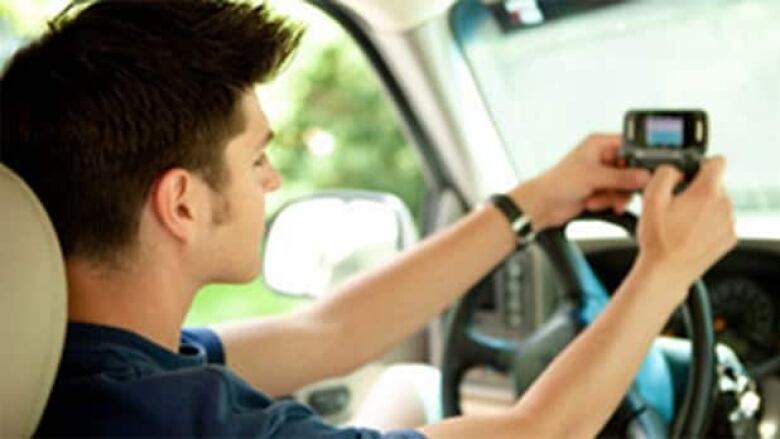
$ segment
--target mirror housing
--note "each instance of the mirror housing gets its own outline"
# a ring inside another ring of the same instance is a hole
[[[412,217],[407,206],[397,197],[386,193],[362,191],[332,191],[317,193],[291,202],[282,207],[271,220],[266,235],[263,268],[264,279],[269,289],[282,294],[317,298],[322,297],[346,279],[358,273],[382,264],[417,242],[418,238]]]

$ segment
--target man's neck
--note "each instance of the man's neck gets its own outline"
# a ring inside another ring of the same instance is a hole
[[[70,321],[111,326],[127,330],[147,338],[174,352],[178,351],[181,326],[197,289],[195,285],[189,285],[184,276],[174,268],[158,266],[135,267],[116,269],[104,268],[87,261],[70,259],[65,261],[68,283],[68,316]]]

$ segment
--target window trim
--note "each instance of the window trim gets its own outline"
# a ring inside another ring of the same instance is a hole
[[[424,197],[422,217],[424,222],[421,227],[423,237],[436,228],[434,220],[439,197],[448,192],[453,193],[464,212],[469,204],[465,196],[455,183],[450,171],[442,159],[440,154],[433,146],[433,142],[427,130],[417,115],[405,93],[375,44],[353,14],[344,7],[330,0],[304,0],[323,12],[340,25],[350,36],[364,54],[395,105],[410,138],[412,146],[416,148],[422,159],[423,174],[426,185],[426,193]]]

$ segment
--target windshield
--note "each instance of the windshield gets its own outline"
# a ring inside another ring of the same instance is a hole
[[[692,0],[683,2],[655,1],[612,2],[605,6],[580,8],[578,12],[546,21],[534,6],[537,2],[505,2],[488,7],[475,0],[460,2],[453,11],[453,28],[497,129],[510,153],[519,177],[528,177],[551,165],[586,134],[595,131],[620,132],[625,111],[634,108],[698,108],[708,112],[710,126],[709,153],[725,154],[729,161],[727,185],[739,216],[772,217],[780,213],[780,19],[780,2],[773,0]],[[513,12],[531,25],[507,28],[495,11],[513,4],[526,5]],[[574,5],[588,2],[570,0]]]

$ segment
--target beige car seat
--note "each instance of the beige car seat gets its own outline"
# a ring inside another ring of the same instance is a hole
[[[31,437],[35,431],[49,396],[61,354],[66,326],[66,283],[62,256],[55,232],[44,209],[28,186],[6,166],[0,164],[0,332],[4,340],[0,365],[0,438]]]

